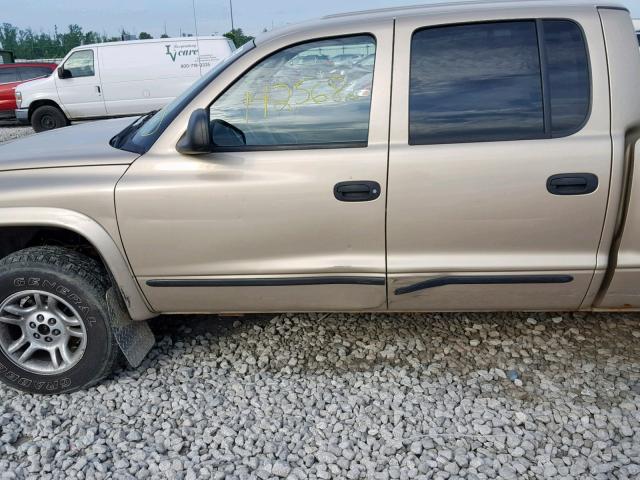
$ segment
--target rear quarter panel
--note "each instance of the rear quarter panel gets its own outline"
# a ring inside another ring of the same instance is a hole
[[[602,238],[597,255],[597,269],[589,291],[583,302],[582,308],[594,307],[600,309],[640,309],[640,191],[640,166],[634,160],[640,151],[638,143],[640,123],[640,89],[638,85],[640,77],[640,58],[637,41],[629,12],[621,9],[599,8],[607,51],[611,99],[612,166],[609,199]]]

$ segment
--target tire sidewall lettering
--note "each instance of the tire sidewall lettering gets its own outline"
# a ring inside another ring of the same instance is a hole
[[[8,381],[16,384],[24,388],[34,387],[38,391],[46,390],[47,391],[52,391],[71,386],[71,379],[67,377],[56,379],[48,382],[42,381],[35,381],[29,378],[24,377],[8,368],[4,365],[0,363],[0,377],[4,377]]]
[[[43,288],[57,294],[66,300],[77,309],[85,322],[87,328],[95,327],[96,321],[95,317],[90,315],[91,309],[77,294],[73,293],[72,289],[60,283],[37,277],[19,277],[13,280],[13,286],[19,288]]]

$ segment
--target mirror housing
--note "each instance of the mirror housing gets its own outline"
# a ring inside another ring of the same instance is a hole
[[[197,155],[212,152],[212,145],[210,131],[210,123],[209,114],[207,110],[201,108],[193,111],[189,119],[188,126],[186,131],[177,143],[176,148],[179,153],[190,155]]]
[[[61,79],[65,79],[70,78],[72,77],[71,72],[63,68],[65,67],[61,66],[57,68],[58,77]]]

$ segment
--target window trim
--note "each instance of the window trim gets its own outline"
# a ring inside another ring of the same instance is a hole
[[[408,97],[407,122],[407,141],[409,146],[422,146],[509,142],[519,141],[546,140],[564,138],[575,135],[584,129],[591,118],[593,106],[593,80],[590,51],[586,34],[581,24],[574,19],[558,17],[541,17],[539,18],[524,18],[497,20],[487,20],[433,25],[417,28],[411,33],[409,59],[409,83],[407,87]],[[518,22],[531,22],[535,26],[540,67],[544,135],[523,135],[505,134],[505,139],[495,140],[475,140],[471,139],[465,140],[437,141],[425,143],[416,143],[411,140],[411,91],[413,40],[415,35],[419,32],[436,28],[472,25],[481,25],[503,23],[515,23]],[[588,97],[589,103],[583,122],[574,129],[553,134],[553,128],[551,107],[550,80],[548,69],[548,61],[543,27],[545,21],[563,21],[571,23],[577,26],[581,34],[586,55],[589,93]]]
[[[544,32],[542,28],[545,21],[563,21],[571,23],[577,26],[582,38],[585,52],[589,91],[588,98],[589,101],[587,110],[583,122],[573,129],[559,132],[555,134],[553,132],[553,128],[552,117],[551,120],[551,134],[550,139],[564,138],[575,135],[584,129],[591,118],[594,100],[593,95],[593,77],[590,52],[588,38],[581,24],[573,19],[565,18],[554,18],[541,18],[536,20],[540,22],[540,28],[542,32],[542,37],[544,40]],[[548,64],[545,64],[544,69],[548,71]],[[547,56],[545,47],[545,57]],[[551,103],[551,96],[549,100]]]
[[[96,62],[96,56],[93,48],[89,48],[77,50],[72,53],[67,57],[62,65],[63,70],[68,70],[66,67],[67,62],[76,54],[82,52],[91,52],[92,58],[92,68],[93,72],[91,75],[71,76],[70,79],[81,78],[88,78],[96,76],[96,70],[95,66]]]
[[[363,142],[340,142],[316,144],[298,144],[264,145],[224,146],[218,146],[212,145],[211,153],[242,152],[271,151],[298,150],[340,149],[349,148],[364,148],[368,147],[371,128],[371,106],[373,103],[373,96],[375,81],[375,68],[378,57],[378,39],[374,33],[370,32],[360,32],[307,39],[292,43],[271,52],[255,61],[238,75],[207,105],[206,110],[209,114],[211,106],[239,81],[250,71],[259,64],[270,57],[290,48],[310,43],[327,40],[338,39],[343,39],[362,36],[368,36],[373,39],[375,47],[375,53],[374,62],[372,70],[372,89],[367,127],[367,139]]]

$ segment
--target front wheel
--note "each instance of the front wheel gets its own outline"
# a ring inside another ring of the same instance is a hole
[[[57,107],[50,105],[44,105],[36,108],[31,117],[31,124],[36,133],[63,127],[68,125],[68,120],[62,111]]]
[[[0,261],[0,379],[11,387],[31,393],[62,393],[74,391],[93,385],[111,372],[120,355],[110,322],[106,298],[108,279],[100,265],[93,260],[68,249],[57,247],[33,247],[12,254]]]

